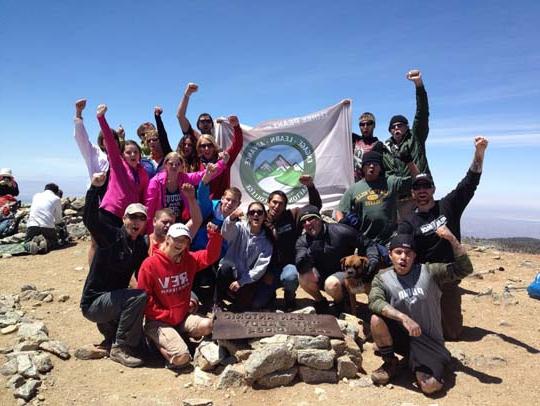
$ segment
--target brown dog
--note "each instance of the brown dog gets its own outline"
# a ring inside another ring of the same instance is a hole
[[[368,266],[368,258],[355,254],[342,258],[341,263],[342,270],[345,274],[344,284],[349,296],[351,312],[355,316],[357,311],[356,294],[361,293],[365,293],[368,295],[371,287],[370,283],[364,283],[361,278],[364,272],[367,272]]]

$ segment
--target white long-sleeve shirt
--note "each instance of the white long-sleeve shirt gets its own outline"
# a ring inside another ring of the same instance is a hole
[[[61,199],[49,189],[42,192],[36,193],[33,197],[29,217],[27,223],[27,227],[32,227],[55,228],[55,225],[62,221],[62,216]]]
[[[74,120],[75,127],[74,136],[86,164],[90,180],[94,173],[103,172],[107,172],[109,168],[109,164],[107,154],[101,150],[98,146],[90,143],[89,138],[82,119],[76,118]]]

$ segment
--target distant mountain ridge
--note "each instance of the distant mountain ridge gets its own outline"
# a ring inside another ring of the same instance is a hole
[[[495,238],[487,238],[465,237],[464,236],[463,241],[468,244],[478,246],[482,245],[493,246],[500,250],[514,252],[518,252],[536,254],[540,254],[540,239],[535,238],[523,237]]]

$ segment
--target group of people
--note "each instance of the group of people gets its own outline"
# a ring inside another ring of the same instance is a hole
[[[183,336],[201,337],[212,333],[212,319],[196,312],[201,307],[239,311],[276,309],[276,289],[284,287],[283,310],[295,309],[298,285],[313,299],[317,313],[339,314],[346,309],[345,273],[341,267],[341,258],[356,254],[367,257],[367,264],[360,277],[368,288],[372,337],[384,362],[371,376],[376,385],[389,383],[398,370],[397,352],[407,359],[423,392],[432,393],[442,388],[444,367],[450,358],[443,339],[458,339],[463,323],[458,283],[473,269],[460,240],[460,219],[479,182],[487,139],[476,136],[473,161],[463,180],[442,200],[434,200],[435,184],[429,170],[425,144],[428,134],[428,100],[420,71],[412,70],[406,76],[416,85],[417,109],[412,129],[404,115],[393,116],[389,125],[390,138],[384,144],[374,136],[375,116],[367,112],[360,115],[360,135],[353,134],[355,183],[343,194],[333,221],[321,215],[322,202],[312,177],[304,174],[297,182],[308,191],[309,205],[289,209],[287,195],[279,189],[269,194],[266,204],[252,201],[244,212],[240,209],[241,191],[230,183],[230,168],[242,148],[242,131],[237,116],[230,116],[223,124],[232,127],[232,144],[223,150],[214,138],[214,121],[208,112],[200,115],[194,130],[186,116],[189,99],[199,88],[193,83],[188,84],[176,113],[183,136],[173,152],[161,118],[162,108],[154,108],[155,125],[144,122],[137,131],[142,144],[125,138],[123,128],[111,129],[105,117],[108,107],[99,104],[96,115],[101,129],[96,146],[89,141],[82,119],[86,100],[76,101],[75,136],[91,177],[83,219],[93,239],[89,255],[90,270],[83,289],[81,307],[83,315],[97,325],[110,358],[132,368],[144,364],[139,349],[143,335],[153,342],[171,369],[181,368],[192,360]]]

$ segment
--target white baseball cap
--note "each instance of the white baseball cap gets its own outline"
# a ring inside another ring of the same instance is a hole
[[[173,238],[177,238],[182,236],[186,236],[187,237],[191,240],[191,235],[189,229],[185,224],[179,223],[175,223],[169,227],[167,234],[167,236],[171,236]]]
[[[12,171],[10,168],[3,168],[1,169],[0,170],[0,177],[8,177],[13,178]]]

